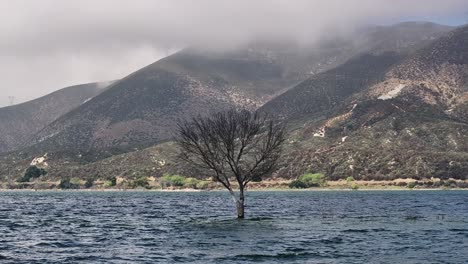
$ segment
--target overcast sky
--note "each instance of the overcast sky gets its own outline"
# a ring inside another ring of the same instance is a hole
[[[462,0],[264,0],[195,0],[191,1],[163,0],[22,0],[0,0],[0,106],[8,105],[8,96],[14,96],[17,103],[32,99],[69,85],[118,79],[182,47],[195,44],[217,47],[242,43],[258,37],[283,38],[294,38],[301,41],[313,41],[333,32],[346,32],[355,27],[367,24],[389,24],[410,20],[425,20],[454,25],[468,23],[468,0]]]

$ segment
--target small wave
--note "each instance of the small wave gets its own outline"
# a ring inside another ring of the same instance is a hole
[[[286,253],[281,253],[269,255],[270,254],[241,254],[237,255],[227,258],[222,258],[219,260],[234,260],[255,261],[260,261],[273,260],[271,259],[278,260],[291,260],[299,258],[305,258],[321,256],[319,254],[311,252],[288,252]]]
[[[343,230],[343,232],[348,233],[360,233],[377,232],[384,232],[389,231],[389,230],[382,228],[374,228],[372,229],[347,229]]]
[[[468,229],[458,228],[452,228],[447,230],[450,230],[448,231],[457,232],[468,232]]]
[[[415,216],[406,216],[405,215],[404,220],[410,221],[414,221],[419,220],[425,218],[421,216],[417,216],[413,215]]]
[[[67,248],[80,246],[80,245],[74,242],[40,242],[35,245],[36,246],[41,247],[45,247],[62,248]]]
[[[339,237],[334,237],[332,238],[319,240],[324,244],[338,244],[343,243],[343,239]]]
[[[257,221],[263,221],[274,220],[274,218],[268,217],[257,217],[253,218],[249,218],[244,220],[256,222]]]
[[[389,230],[382,228],[375,228],[370,230],[373,232],[385,232],[389,231]]]
[[[371,231],[367,229],[346,229],[341,232],[350,233],[367,233]]]
[[[286,248],[286,251],[291,252],[303,252],[307,250],[304,248],[288,247],[290,248]]]

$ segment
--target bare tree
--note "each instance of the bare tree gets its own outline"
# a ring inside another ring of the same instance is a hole
[[[245,197],[244,192],[249,182],[254,181],[259,181],[266,175],[271,174],[281,153],[281,148],[285,138],[285,131],[284,126],[273,121],[263,114],[242,110],[230,110],[224,112],[220,112],[208,117],[199,116],[179,123],[177,141],[181,150],[181,159],[195,166],[221,184],[229,191],[236,205],[238,218],[244,218]],[[231,182],[237,182],[238,192],[236,193]]]

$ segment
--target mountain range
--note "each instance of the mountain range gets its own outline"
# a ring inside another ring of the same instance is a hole
[[[165,172],[189,173],[173,157],[175,150],[171,140],[176,123],[180,120],[195,115],[203,115],[230,108],[244,108],[266,112],[287,122],[290,134],[283,159],[274,177],[294,178],[305,172],[324,172],[331,180],[352,176],[358,179],[390,179],[410,177],[422,178],[429,177],[462,178],[468,175],[468,26],[455,28],[423,22],[409,22],[395,25],[364,28],[350,36],[325,40],[312,46],[301,45],[290,42],[279,43],[257,42],[227,51],[216,51],[199,48],[188,48],[156,62],[106,86],[91,84],[68,88],[42,98],[24,104],[0,109],[1,138],[0,147],[3,163],[11,167],[0,166],[0,175],[11,169],[18,175],[34,158],[48,153],[49,177],[57,177],[73,167],[76,176],[115,174],[131,177],[142,173],[156,177]]]

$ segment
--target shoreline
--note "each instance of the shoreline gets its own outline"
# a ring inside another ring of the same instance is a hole
[[[451,179],[443,180],[435,178],[431,178],[419,180],[409,179],[398,179],[385,181],[365,180],[344,180],[326,181],[320,184],[321,186],[305,188],[291,188],[290,185],[292,181],[284,178],[277,178],[275,179],[270,179],[259,182],[250,183],[247,188],[247,191],[252,192],[278,191],[279,192],[303,191],[308,192],[325,191],[403,191],[436,190],[468,190],[468,180],[459,180]],[[60,184],[58,181],[50,181],[34,182],[19,184],[0,184],[0,192],[15,191],[55,191],[59,192],[63,191],[102,192],[121,192],[132,191],[137,192],[141,191],[148,192],[203,192],[226,191],[224,187],[215,182],[209,182],[204,188],[197,188],[194,184],[182,186],[165,186],[159,181],[153,177],[148,179],[147,185],[143,187],[126,186],[123,179],[118,178],[116,186],[106,186],[105,182],[101,181],[97,181],[91,188],[84,188],[84,182],[75,184],[72,188],[59,188]],[[235,183],[232,187],[235,191],[237,187]]]
[[[357,192],[361,191],[365,192],[372,191],[434,191],[468,191],[468,188],[416,188],[412,189],[408,188],[361,188],[356,190],[349,188],[312,188],[300,189],[278,188],[257,188],[253,189],[247,189],[246,192],[331,192],[335,191],[342,192]],[[178,193],[196,193],[219,192],[227,192],[227,190],[221,189],[210,189],[206,190],[190,189],[0,189],[0,193],[3,192],[145,192]]]

